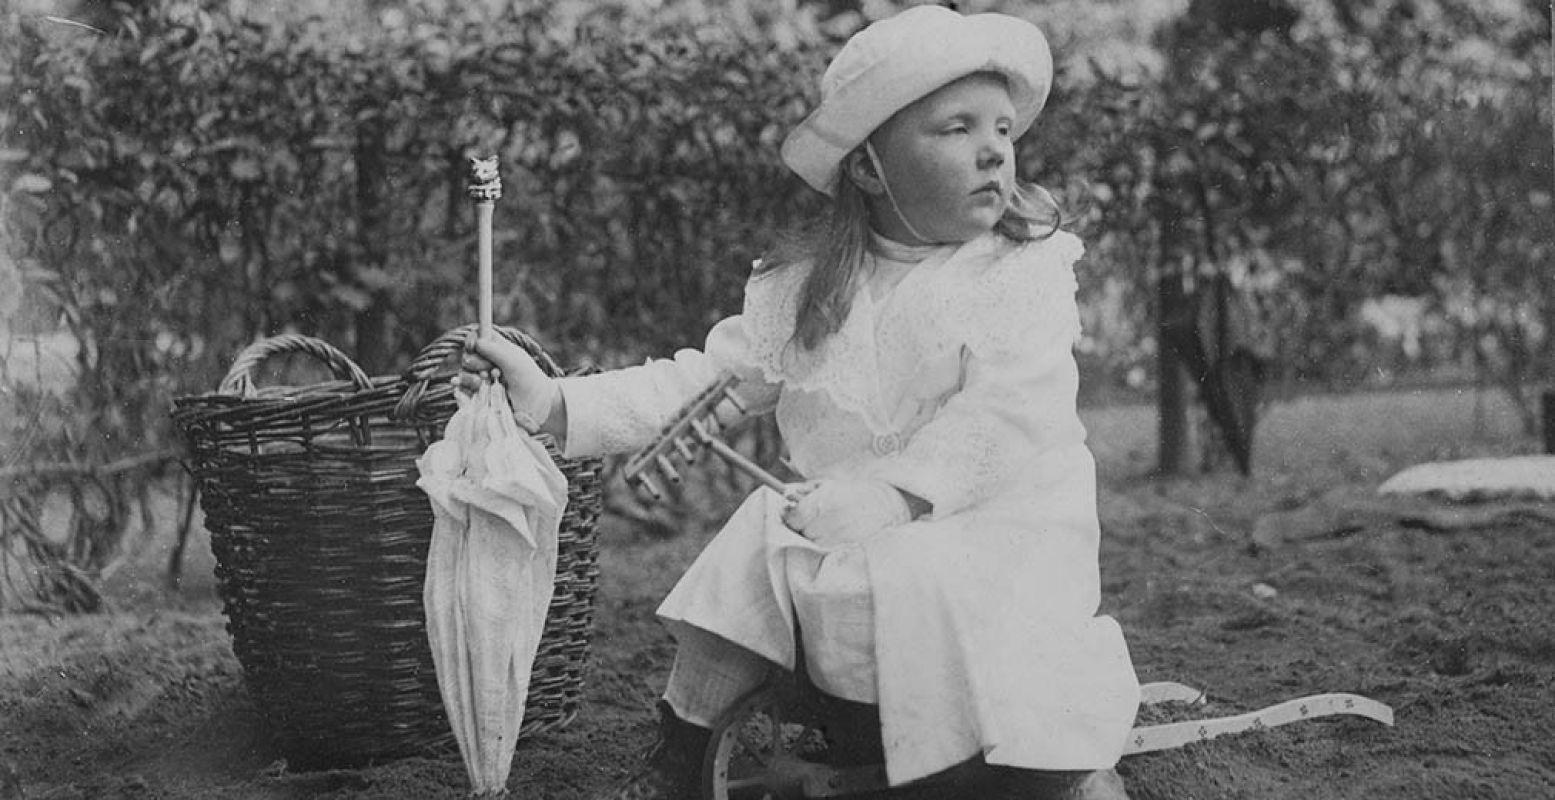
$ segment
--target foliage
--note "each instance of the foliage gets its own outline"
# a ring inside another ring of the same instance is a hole
[[[464,319],[473,301],[466,274],[474,237],[464,192],[466,155],[493,151],[502,156],[507,192],[498,209],[499,315],[534,329],[570,353],[608,353],[622,348],[661,349],[734,307],[745,268],[774,224],[790,218],[797,190],[768,153],[802,108],[805,86],[790,76],[814,71],[810,51],[760,49],[691,29],[649,37],[580,26],[570,41],[554,38],[545,11],[453,15],[436,25],[409,20],[337,41],[338,29],[317,18],[263,24],[170,0],[126,18],[122,34],[66,56],[26,37],[17,59],[15,120],[26,120],[13,144],[28,153],[24,179],[35,189],[23,255],[58,270],[57,300],[91,360],[136,362],[133,371],[83,365],[93,406],[139,408],[138,428],[157,431],[169,394],[205,389],[222,363],[252,337],[295,326],[341,343],[376,371],[396,368],[419,345]],[[127,377],[174,381],[151,392],[123,384]],[[97,421],[92,427],[119,430],[131,425]]]
[[[238,349],[256,337],[297,328],[339,344],[375,373],[399,370],[417,349],[473,314],[473,221],[465,195],[467,155],[501,155],[507,194],[497,206],[498,317],[539,333],[567,364],[587,356],[615,363],[682,344],[737,306],[744,276],[770,234],[804,208],[799,182],[785,176],[772,155],[783,131],[801,114],[819,54],[812,48],[771,49],[694,25],[634,35],[578,18],[564,37],[547,7],[488,14],[472,9],[431,22],[402,14],[342,37],[338,21],[320,17],[256,20],[190,2],[166,0],[133,9],[114,36],[61,42],[37,31],[33,20],[9,19],[5,153],[17,154],[9,182],[15,251],[81,344],[72,413],[59,417],[64,430],[18,458],[98,463],[168,442],[166,415],[172,396],[209,391]]]
[[[1403,4],[1379,4],[1386,13],[1364,23],[1386,25],[1393,35],[1383,46],[1370,39],[1352,43],[1359,58],[1386,63],[1399,74],[1419,77],[1388,92],[1377,92],[1379,106],[1372,119],[1385,135],[1372,151],[1374,224],[1384,232],[1371,269],[1357,285],[1368,294],[1404,294],[1429,298],[1432,312],[1455,323],[1461,350],[1508,391],[1530,432],[1535,426],[1533,383],[1549,379],[1550,334],[1555,331],[1555,274],[1550,269],[1555,222],[1551,215],[1551,137],[1548,5],[1510,1],[1462,7],[1448,3],[1414,3],[1406,16]],[[1441,36],[1443,25],[1462,32],[1457,36]]]
[[[1551,178],[1549,33],[1541,4],[1515,1],[1475,4],[1431,0],[1335,4],[1310,0],[1280,5],[1279,27],[1260,28],[1237,3],[1193,3],[1230,8],[1233,25],[1190,12],[1155,37],[1165,55],[1161,72],[1072,69],[1027,155],[1079,210],[1092,249],[1091,314],[1106,314],[1104,325],[1091,325],[1093,359],[1115,376],[1147,367],[1156,332],[1140,323],[1157,317],[1157,278],[1181,274],[1190,292],[1229,278],[1244,304],[1239,338],[1270,357],[1284,382],[1352,386],[1378,378],[1380,342],[1361,312],[1368,300],[1395,296],[1419,298],[1456,333],[1427,360],[1405,365],[1428,370],[1478,360],[1483,370],[1500,375],[1528,409],[1525,386],[1546,378],[1555,282],[1549,263]]]
[[[460,192],[464,155],[493,149],[503,155],[508,194],[498,205],[499,315],[535,330],[571,357],[620,363],[695,341],[710,320],[735,308],[744,267],[776,229],[804,209],[804,194],[775,161],[775,143],[803,110],[828,44],[862,20],[821,24],[796,3],[700,2],[522,5],[420,2],[379,11],[249,14],[168,0],[138,9],[118,35],[71,54],[20,36],[16,119],[34,118],[11,145],[27,155],[27,187],[48,186],[46,217],[28,230],[72,230],[71,238],[29,242],[32,257],[67,274],[54,284],[97,360],[106,341],[146,368],[131,376],[89,366],[105,405],[208,387],[235,348],[253,336],[295,327],[338,342],[376,371],[396,368],[416,346],[468,316],[471,222]],[[1229,32],[1198,18],[1126,35],[1155,38],[1165,56],[1124,67],[1106,64],[1094,28],[1144,16],[1137,3],[966,4],[1028,14],[1088,62],[1065,58],[1049,112],[1022,149],[1029,175],[1059,190],[1092,247],[1086,299],[1095,316],[1088,357],[1114,380],[1150,367],[1154,331],[1139,326],[1160,270],[1232,278],[1256,309],[1247,334],[1293,380],[1345,383],[1366,377],[1370,363],[1358,303],[1378,294],[1428,295],[1471,327],[1492,319],[1522,320],[1487,356],[1531,364],[1543,343],[1549,281],[1525,266],[1540,261],[1549,148],[1536,146],[1549,114],[1538,92],[1546,44],[1526,3],[1302,2],[1271,32],[1239,18]],[[1530,308],[1472,311],[1491,284]],[[1466,202],[1513,185],[1524,203]],[[181,387],[135,385],[147,375],[182,376]],[[135,422],[156,431],[160,398]],[[889,13],[888,3],[863,4],[865,17]],[[754,33],[734,34],[736,17]]]

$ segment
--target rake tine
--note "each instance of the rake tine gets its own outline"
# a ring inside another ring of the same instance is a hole
[[[681,483],[683,479],[681,475],[675,468],[670,459],[661,454],[655,457],[655,462],[660,474],[664,477],[672,484],[677,484]]]
[[[704,446],[709,448],[739,471],[746,473],[793,502],[798,498],[787,485],[719,438],[717,409],[725,400],[740,414],[747,414],[747,407],[731,390],[739,380],[732,376],[725,376],[698,395],[667,424],[657,440],[634,455],[625,465],[624,476],[632,483],[651,495],[655,500],[663,498],[660,487],[645,475],[651,467],[672,484],[680,484],[684,479],[671,458],[677,454],[689,465],[694,463]]]
[[[663,499],[663,494],[659,487],[651,478],[644,474],[638,474],[631,479],[634,485],[643,490],[655,501]]]

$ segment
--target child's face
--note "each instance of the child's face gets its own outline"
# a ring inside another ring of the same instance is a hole
[[[991,230],[1006,211],[1015,178],[1014,148],[1011,132],[1016,112],[1004,82],[999,76],[979,73],[956,80],[906,107],[877,129],[871,139],[899,208],[911,224],[911,231],[899,218],[884,195],[871,195],[871,220],[877,231],[888,238],[915,244],[912,230],[935,243],[965,242]]]

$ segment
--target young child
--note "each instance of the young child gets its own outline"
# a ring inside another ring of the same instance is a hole
[[[611,798],[695,798],[710,725],[774,667],[793,669],[798,651],[816,687],[843,700],[876,705],[889,780],[894,786],[974,763],[990,781],[975,797],[1125,798],[1114,767],[1134,719],[1139,690],[1120,628],[1099,615],[1098,534],[1093,462],[1075,406],[1077,371],[1071,349],[1079,333],[1072,265],[1083,252],[1045,191],[1017,184],[1013,142],[1029,128],[1046,100],[1053,68],[1045,39],[1035,26],[1013,17],[918,6],[862,30],[841,49],[822,77],[820,105],[785,140],[781,157],[805,182],[832,198],[830,217],[814,230],[785,242],[754,268],[741,313],[714,326],[702,350],[592,376],[549,380],[520,349],[496,337],[473,342],[459,381],[468,388],[495,366],[523,427],[555,435],[569,457],[631,451],[653,440],[668,417],[722,374],[739,376],[738,393],[752,414],[774,410],[794,467],[805,476],[793,505],[765,487],[748,497],[665,599],[658,612],[678,641],[677,655],[661,706],[661,739],[644,768]]]

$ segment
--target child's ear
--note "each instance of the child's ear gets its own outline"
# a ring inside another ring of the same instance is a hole
[[[884,186],[876,171],[874,164],[865,151],[861,148],[848,153],[844,158],[841,167],[843,172],[847,179],[852,181],[861,191],[870,196],[877,196],[884,193]]]

